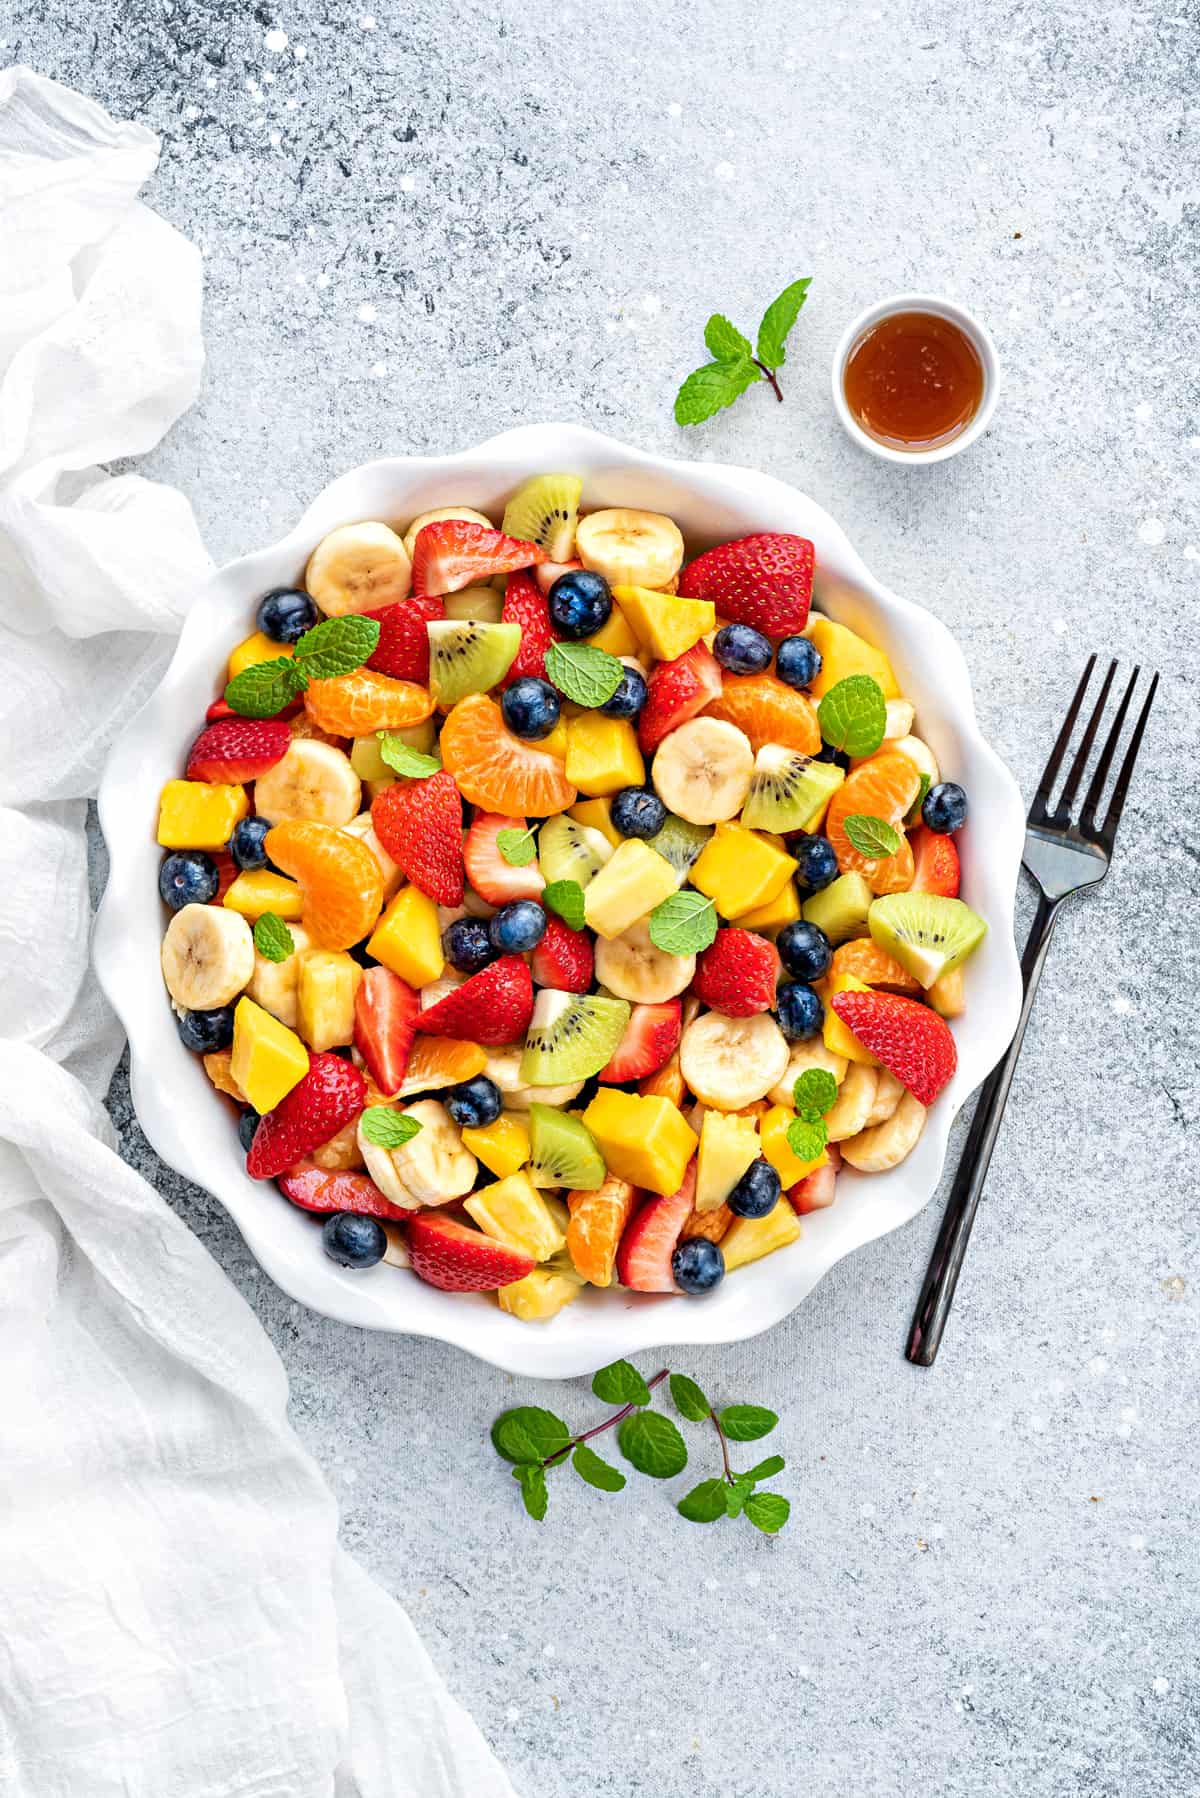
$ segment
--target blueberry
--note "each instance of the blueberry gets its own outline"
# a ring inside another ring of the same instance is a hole
[[[842,751],[835,749],[831,744],[823,743],[821,748],[813,759],[833,764],[848,772],[850,768],[850,757]]]
[[[589,637],[599,631],[609,619],[612,609],[612,601],[608,582],[600,575],[587,570],[570,570],[558,578],[550,588],[547,600],[551,621],[561,636],[573,640]]]
[[[938,834],[951,834],[960,829],[966,820],[968,808],[967,796],[961,786],[952,782],[943,782],[931,787],[922,804],[922,819],[930,830]]]
[[[672,1270],[676,1285],[686,1294],[701,1295],[713,1290],[725,1276],[725,1258],[719,1246],[704,1237],[685,1238],[676,1247],[672,1256]]]
[[[254,1139],[260,1119],[260,1114],[251,1107],[246,1107],[240,1114],[238,1125],[239,1139],[244,1150],[248,1153]]]
[[[651,789],[644,787],[626,787],[612,798],[610,815],[613,826],[623,837],[646,839],[655,836],[665,823],[667,814],[665,805]]]
[[[185,1047],[197,1053],[210,1053],[227,1047],[232,1043],[234,1011],[233,1006],[227,1005],[211,1010],[184,1011],[176,1015],[176,1025],[179,1036]]]
[[[272,827],[270,821],[258,816],[243,818],[234,829],[227,846],[235,865],[242,871],[251,871],[267,868],[269,864],[265,849],[265,836]]]
[[[544,935],[547,925],[547,917],[543,907],[531,900],[524,899],[510,902],[499,909],[488,925],[488,933],[493,949],[502,954],[520,954],[535,949]]]
[[[609,717],[627,720],[635,720],[645,704],[648,690],[646,680],[639,669],[627,665],[621,682],[612,697],[599,708],[600,712]]]
[[[513,734],[523,739],[537,740],[549,736],[559,721],[561,703],[559,693],[547,681],[534,677],[521,677],[512,682],[502,696],[501,707],[504,723]]]
[[[801,982],[787,982],[779,985],[776,994],[776,1013],[779,1026],[784,1036],[793,1042],[811,1039],[821,1029],[824,1018],[824,1006],[814,988]]]
[[[820,835],[800,836],[788,846],[797,863],[796,876],[797,885],[802,893],[814,893],[829,885],[838,875],[839,871],[836,853],[828,839]]]
[[[161,865],[159,875],[159,891],[162,898],[172,911],[177,911],[190,903],[207,904],[216,896],[219,886],[219,877],[215,863],[209,855],[199,851],[180,851],[167,856]]]
[[[454,1122],[463,1127],[479,1128],[488,1126],[499,1117],[502,1107],[502,1096],[500,1090],[492,1080],[482,1074],[449,1089],[444,1096],[444,1104]]]
[[[776,656],[776,673],[779,678],[792,687],[799,689],[808,687],[820,671],[822,664],[821,654],[814,644],[806,638],[797,635],[786,638],[780,643]]]
[[[351,1212],[338,1212],[326,1219],[322,1232],[325,1251],[330,1258],[343,1267],[354,1269],[365,1269],[373,1266],[381,1260],[387,1248],[387,1238],[381,1225],[375,1218]]]
[[[753,674],[762,672],[769,667],[772,655],[771,643],[766,636],[746,624],[733,623],[722,626],[717,632],[713,644],[713,654],[723,667],[735,674]]]
[[[736,1216],[757,1220],[767,1215],[773,1210],[782,1190],[780,1176],[773,1166],[762,1157],[752,1163],[728,1195],[726,1202]]]
[[[493,960],[495,954],[485,921],[465,916],[451,923],[443,934],[442,942],[446,958],[456,970],[469,975],[479,971]]]
[[[316,604],[306,592],[297,589],[282,588],[269,591],[259,603],[257,614],[258,628],[271,640],[292,645],[317,623],[320,615]]]
[[[809,922],[797,921],[785,925],[777,934],[776,947],[786,973],[806,983],[821,979],[828,971],[832,958],[831,944],[823,930]]]

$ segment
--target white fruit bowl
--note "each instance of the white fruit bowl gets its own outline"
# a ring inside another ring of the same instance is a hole
[[[197,595],[164,680],[112,750],[98,799],[111,868],[95,934],[96,970],[130,1037],[133,1102],[145,1133],[164,1161],[221,1198],[260,1264],[290,1297],[350,1324],[442,1339],[513,1373],[554,1378],[588,1373],[618,1357],[673,1343],[718,1343],[751,1337],[788,1315],[841,1256],[913,1219],[937,1188],[952,1118],[1002,1054],[1016,1026],[1021,988],[1011,925],[1024,828],[1022,800],[1013,778],[978,732],[967,665],[949,632],[935,617],[875,581],[838,525],[810,499],[779,480],[748,469],[662,459],[575,426],[537,425],[511,431],[457,455],[383,459],[345,474],[325,489],[284,539],[222,568]],[[156,804],[162,783],[180,773],[232,647],[251,632],[257,599],[271,587],[298,583],[312,547],[336,524],[377,517],[404,526],[423,509],[464,503],[498,517],[508,494],[525,477],[558,468],[583,474],[585,507],[626,505],[664,512],[679,521],[691,553],[759,529],[801,533],[816,544],[816,604],[887,650],[944,775],[963,784],[971,799],[971,822],[962,839],[963,897],[988,920],[989,933],[967,969],[967,1009],[955,1025],[958,1071],[932,1109],[916,1151],[887,1175],[840,1174],[836,1205],[806,1217],[799,1242],[730,1276],[709,1298],[693,1299],[588,1289],[549,1324],[521,1324],[485,1296],[447,1295],[388,1265],[358,1274],[337,1268],[322,1252],[319,1220],[290,1205],[272,1184],[249,1180],[228,1103],[210,1086],[200,1061],[179,1042],[158,964],[166,918],[157,890]]]

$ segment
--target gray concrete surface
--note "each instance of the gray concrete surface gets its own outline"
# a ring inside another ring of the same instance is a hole
[[[331,475],[378,452],[456,447],[523,419],[578,418],[650,447],[761,466],[798,482],[844,521],[875,571],[943,616],[966,648],[984,727],[1029,792],[1077,670],[1091,648],[1161,667],[1165,680],[1111,881],[1061,921],[949,1337],[936,1372],[908,1368],[899,1351],[938,1209],[839,1267],[794,1318],[754,1343],[676,1358],[716,1393],[775,1405],[795,1523],[779,1540],[685,1525],[648,1481],[613,1499],[562,1486],[544,1528],[525,1521],[485,1439],[494,1412],[522,1398],[595,1419],[589,1390],[515,1383],[436,1345],[361,1336],[297,1309],[258,1272],[215,1201],[163,1170],[140,1137],[120,1079],[111,1100],[128,1148],[248,1295],[288,1366],[296,1424],[340,1493],[347,1543],[400,1599],[527,1796],[808,1798],[1164,1797],[1200,1793],[1197,1687],[1196,1075],[1196,594],[1200,571],[1195,13],[1162,6],[887,0],[876,6],[601,0],[548,12],[506,0],[243,6],[183,0],[9,0],[2,49],[161,132],[164,160],[148,198],[205,249],[208,370],[202,400],[145,466],[186,489],[219,558],[271,539]],[[973,302],[992,324],[1006,387],[989,437],[961,461],[926,472],[877,465],[841,436],[826,398],[827,361],[850,314],[897,288],[936,288]],[[707,428],[677,433],[669,403],[713,307],[743,322],[797,274],[815,277],[778,406],[762,388]]]

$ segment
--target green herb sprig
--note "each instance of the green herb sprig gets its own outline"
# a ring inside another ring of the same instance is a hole
[[[710,316],[703,335],[712,360],[691,373],[682,384],[674,404],[675,421],[682,426],[699,424],[734,402],[754,384],[766,380],[780,403],[784,397],[777,376],[786,361],[786,341],[806,300],[811,278],[804,278],[789,284],[764,312],[753,350],[749,340],[722,313]]]
[[[381,628],[378,621],[354,614],[322,620],[299,638],[292,654],[248,666],[225,686],[224,701],[239,715],[254,718],[272,717],[306,690],[311,679],[336,679],[354,671],[368,661],[378,643]]]

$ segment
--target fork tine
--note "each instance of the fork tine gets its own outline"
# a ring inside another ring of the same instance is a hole
[[[1155,696],[1159,677],[1156,671],[1152,679],[1145,702],[1131,738],[1113,790],[1105,822],[1099,833],[1104,846],[1111,851],[1144,731]]]
[[[1072,807],[1102,718],[1118,665],[1115,658],[1111,663],[1101,687],[1100,693],[1071,767],[1054,815],[1056,820],[1065,823],[1069,820]]]
[[[1132,677],[1125,691],[1087,793],[1079,821],[1079,828],[1084,835],[1094,833],[1096,816],[1110,768],[1118,745],[1131,699],[1140,674],[1140,666],[1135,666]]]
[[[1047,763],[1030,809],[1030,822],[1034,821],[1036,813],[1044,816],[1048,800],[1064,754],[1068,745],[1096,662],[1096,656],[1094,652],[1089,659],[1077,688],[1065,721]]]

